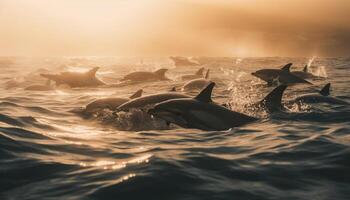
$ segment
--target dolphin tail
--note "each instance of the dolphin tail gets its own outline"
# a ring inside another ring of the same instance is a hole
[[[292,65],[292,63],[289,63],[287,64],[281,68],[281,70],[288,71],[289,72]]]
[[[143,91],[144,90],[140,89],[138,90],[128,98],[132,99],[137,98],[142,96]]]
[[[330,88],[331,84],[329,83],[327,83],[320,91],[319,93],[323,96],[327,96],[330,95]]]
[[[86,72],[87,75],[93,77],[97,74],[96,73],[99,69],[99,67],[96,67]]]
[[[202,76],[203,75],[204,67],[200,68],[195,74],[195,75]]]
[[[167,69],[161,68],[163,69],[160,69],[154,72],[158,77],[165,77],[165,73],[169,70]]]
[[[303,69],[303,72],[308,72],[308,65],[305,65]]]
[[[277,87],[266,96],[262,101],[268,112],[272,113],[273,112],[281,110],[282,106],[282,97],[284,92],[287,87],[287,85],[281,85]]]
[[[212,92],[215,85],[215,82],[211,82],[206,86],[207,87],[203,89],[194,99],[195,99],[202,102],[208,102],[206,103],[212,102],[211,95],[212,97]]]
[[[209,77],[210,70],[208,69],[205,76],[205,79],[208,79]]]

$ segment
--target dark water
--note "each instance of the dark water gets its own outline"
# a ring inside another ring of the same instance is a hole
[[[218,59],[203,66],[211,68],[212,79],[218,83],[214,93],[214,99],[220,103],[231,102],[234,110],[261,117],[258,122],[230,130],[218,132],[209,132],[176,128],[168,130],[151,130],[164,128],[161,123],[142,121],[132,122],[116,120],[86,119],[68,111],[83,106],[94,99],[113,95],[126,97],[141,87],[148,94],[168,90],[173,86],[180,86],[184,83],[177,80],[180,75],[195,72],[193,68],[174,68],[168,59],[144,59],[141,65],[138,59],[90,57],[92,58],[8,58],[6,62],[1,62],[0,127],[0,199],[250,199],[350,199],[350,107],[322,104],[295,109],[291,108],[290,112],[270,116],[263,113],[246,112],[243,105],[260,99],[272,89],[264,86],[249,73],[264,66],[277,66],[289,62],[294,62],[297,69],[301,69],[307,58],[249,58],[238,60]],[[45,83],[37,74],[44,71],[84,70],[94,66],[101,66],[98,76],[108,83],[117,83],[122,76],[131,71],[141,69],[152,70],[161,67],[172,68],[167,75],[175,81],[142,84],[122,85],[89,89],[77,89],[59,88],[53,91],[40,92],[24,91],[24,87],[34,83]],[[313,80],[314,86],[296,86],[288,89],[284,98],[289,99],[299,95],[315,91],[328,82],[332,83],[332,95],[350,101],[350,58],[319,58],[312,63],[314,73],[327,76],[325,80]],[[137,131],[121,131],[119,125],[124,123],[129,125],[128,129]]]

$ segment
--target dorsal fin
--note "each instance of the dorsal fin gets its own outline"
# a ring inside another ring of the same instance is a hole
[[[281,68],[281,70],[288,71],[289,73],[290,69],[291,65],[292,67],[292,63],[289,63],[287,64]]]
[[[159,69],[154,72],[154,73],[160,77],[164,77],[165,76],[165,72],[169,71],[168,70],[168,69],[161,68],[163,69]]]
[[[168,91],[172,92],[176,92],[176,87],[173,87]]]
[[[208,79],[209,78],[209,74],[210,70],[208,69],[205,76],[205,79]]]
[[[308,65],[305,65],[303,69],[303,72],[308,72]]]
[[[212,94],[213,89],[215,85],[215,83],[214,82],[210,82],[194,99],[195,99],[202,102],[208,102],[206,103],[212,102],[211,96]]]
[[[324,96],[326,96],[330,95],[330,88],[331,84],[329,83],[327,83],[320,91],[319,93]]]
[[[195,75],[202,76],[203,75],[204,67],[200,68],[195,74]]]
[[[283,94],[285,90],[288,87],[285,85],[280,85],[270,92],[262,101],[264,104],[268,112],[272,113],[273,112],[281,110],[282,106],[282,102],[281,104]]]
[[[99,67],[96,67],[92,69],[85,73],[89,76],[95,76],[97,71],[99,70]]]
[[[137,98],[142,96],[143,91],[144,90],[140,89],[138,90],[128,98],[132,99]]]

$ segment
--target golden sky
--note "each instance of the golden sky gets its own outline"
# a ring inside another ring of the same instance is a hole
[[[87,56],[91,55],[104,56],[165,56],[170,55],[201,56],[313,56],[350,56],[350,25],[349,21],[350,5],[350,0],[220,0],[0,0],[0,55],[57,56]]]

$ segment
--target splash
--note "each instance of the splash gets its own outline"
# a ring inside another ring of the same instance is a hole
[[[317,56],[313,56],[313,57],[309,59],[307,66],[310,67],[311,65],[314,61],[316,57]]]
[[[327,78],[328,76],[326,69],[326,67],[324,66],[319,66],[313,74],[318,75],[316,76]]]
[[[132,109],[128,112],[120,111],[122,112],[114,112],[107,109],[105,109],[94,115],[95,118],[104,124],[108,124],[113,126],[117,128],[119,130],[129,131],[148,130],[162,130],[169,129],[169,127],[164,120],[159,119],[153,117],[147,113],[147,109]]]

